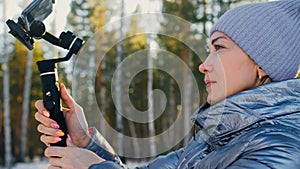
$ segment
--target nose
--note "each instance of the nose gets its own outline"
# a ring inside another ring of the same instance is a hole
[[[199,71],[204,74],[208,71],[207,70],[204,64],[205,63],[203,63],[199,65]]]

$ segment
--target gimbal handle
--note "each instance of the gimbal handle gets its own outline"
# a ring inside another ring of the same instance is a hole
[[[54,144],[51,144],[51,146],[66,146],[67,132],[67,127],[63,113],[61,109],[60,94],[60,89],[58,79],[58,75],[56,67],[56,63],[66,61],[70,59],[73,54],[77,54],[81,47],[84,41],[78,38],[72,38],[72,41],[70,41],[66,48],[70,48],[68,53],[65,58],[60,58],[38,61],[37,63],[40,74],[40,77],[42,86],[43,100],[44,106],[50,113],[50,118],[56,121],[60,127],[60,131],[61,130],[66,134],[63,136],[59,138],[63,139],[61,141]],[[63,40],[62,35],[59,40]],[[68,39],[71,36],[67,36]]]
[[[42,60],[44,61],[39,61],[37,62],[38,68],[40,72],[40,77],[42,86],[43,100],[44,106],[50,113],[50,118],[56,121],[60,127],[60,131],[61,129],[65,134],[66,135],[60,137],[61,139],[62,140],[56,143],[50,145],[53,146],[66,146],[67,132],[67,127],[63,113],[61,109],[60,94],[60,89],[58,81],[58,75],[56,70],[55,63],[53,60]]]

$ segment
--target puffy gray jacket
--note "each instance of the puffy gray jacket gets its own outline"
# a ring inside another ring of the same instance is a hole
[[[202,105],[196,113],[192,116],[192,120],[200,129],[196,136],[188,143],[186,147],[157,158],[152,161],[146,166],[136,168],[148,168],[152,169],[169,168],[181,168],[220,169],[227,168],[234,169],[238,168],[249,169],[300,169],[300,78],[279,82],[275,82],[248,90],[232,96],[212,106],[206,104]],[[127,168],[121,162],[117,155],[111,149],[107,149],[107,143],[100,134],[96,132],[92,141],[87,148],[93,151],[108,161],[92,165],[89,169]]]

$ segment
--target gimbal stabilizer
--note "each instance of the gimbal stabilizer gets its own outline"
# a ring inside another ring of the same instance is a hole
[[[42,21],[52,12],[52,3],[54,3],[54,0],[35,0],[22,12],[22,16],[18,18],[18,23],[16,23],[12,20],[8,20],[6,23],[10,29],[10,33],[19,40],[30,50],[34,49],[33,48],[34,39],[43,39],[47,41],[56,46],[58,46],[68,50],[67,54],[64,58],[60,58],[38,61],[37,63],[40,74],[43,96],[43,100],[45,108],[50,111],[50,118],[56,121],[65,135],[60,138],[62,139],[60,142],[50,145],[55,146],[66,146],[67,131],[67,127],[65,121],[61,108],[60,95],[59,89],[58,76],[56,68],[56,63],[66,61],[70,59],[73,54],[77,54],[83,44],[83,40],[77,37],[70,31],[61,33],[61,35],[57,38],[46,31],[45,26]]]

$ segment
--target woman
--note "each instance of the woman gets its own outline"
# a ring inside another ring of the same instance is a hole
[[[208,46],[209,55],[203,64],[199,66],[200,72],[204,74],[207,92],[207,103],[201,106],[192,118],[196,126],[201,128],[193,139],[183,148],[155,159],[146,166],[139,168],[266,168],[284,168],[295,169],[300,167],[300,79],[295,79],[300,63],[300,0],[287,0],[264,3],[254,3],[238,7],[226,12],[212,29]],[[61,96],[63,101],[69,108],[64,110],[70,137],[68,141],[68,147],[49,147],[44,151],[51,165],[49,168],[89,168],[93,169],[104,168],[125,168],[120,159],[101,135],[93,128],[88,129],[82,108],[73,100],[62,84],[61,89]],[[41,123],[38,127],[38,131],[42,133],[41,141],[48,145],[59,141],[59,136],[63,135],[55,121],[51,120],[48,113],[45,109],[41,100],[36,102],[37,111],[35,118]]]

